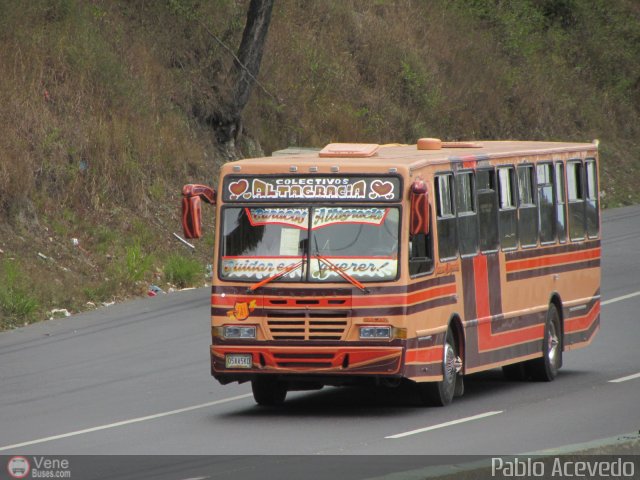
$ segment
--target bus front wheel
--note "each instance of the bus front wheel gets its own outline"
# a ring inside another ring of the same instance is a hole
[[[277,406],[282,404],[286,398],[287,390],[287,384],[267,377],[259,377],[251,381],[253,397],[256,403],[262,406]]]
[[[462,378],[459,373],[459,359],[455,341],[452,331],[449,329],[446,335],[443,352],[443,381],[434,382],[418,383],[418,387],[421,399],[425,405],[434,406],[444,406],[449,405],[452,401],[454,396],[458,396],[462,395],[463,389]]]

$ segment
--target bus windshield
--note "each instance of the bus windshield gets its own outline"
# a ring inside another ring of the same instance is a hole
[[[396,207],[275,207],[223,208],[221,223],[222,228],[220,279],[253,282],[270,277],[285,269],[291,269],[273,281],[345,282],[344,274],[362,282],[387,281],[397,278],[397,259],[400,210]],[[293,266],[302,261],[300,268]]]

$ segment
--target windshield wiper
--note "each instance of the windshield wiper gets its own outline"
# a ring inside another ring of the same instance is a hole
[[[347,273],[342,270],[336,265],[327,258],[320,255],[316,253],[314,257],[328,265],[330,270],[339,274],[343,278],[361,290],[365,293],[370,293],[368,289],[360,282],[356,279]]]
[[[252,292],[272,281],[285,275],[301,267],[304,262],[304,258],[303,258],[295,264],[291,264],[273,275],[266,278],[254,284],[247,289],[247,293]]]

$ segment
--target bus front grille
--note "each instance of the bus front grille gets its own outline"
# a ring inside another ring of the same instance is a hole
[[[315,311],[311,310],[300,311],[284,310],[267,310],[266,315],[269,332],[274,340],[342,340],[349,324],[349,312],[345,310],[336,310],[332,311],[324,310]]]

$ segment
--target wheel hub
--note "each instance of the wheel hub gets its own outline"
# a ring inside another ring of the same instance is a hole
[[[548,359],[551,364],[555,364],[557,356],[559,345],[559,341],[555,326],[552,322],[550,325],[548,341],[547,352]]]
[[[445,344],[444,367],[444,373],[445,381],[449,382],[452,381],[456,373],[459,369],[456,365],[456,358],[455,353],[451,345],[447,343]]]

